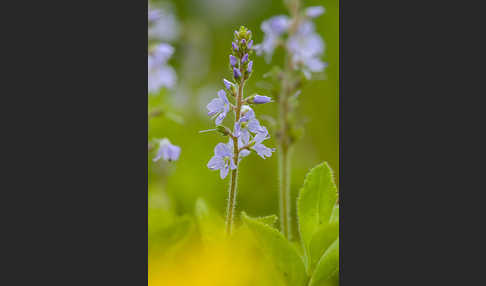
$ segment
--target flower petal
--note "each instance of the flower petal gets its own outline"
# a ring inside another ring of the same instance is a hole
[[[208,110],[208,116],[212,116],[220,112],[224,109],[224,104],[220,98],[214,98],[216,99],[212,99],[210,103],[208,103],[206,107]]]
[[[226,177],[229,171],[229,166],[226,165],[220,169],[220,178],[223,179]]]
[[[207,167],[212,170],[214,170],[221,169],[223,166],[224,168],[224,160],[220,157],[216,155],[214,156],[213,156],[207,164]]]
[[[229,148],[227,144],[223,143],[219,143],[215,146],[214,153],[214,154],[222,158],[226,156],[231,156],[231,151]]]

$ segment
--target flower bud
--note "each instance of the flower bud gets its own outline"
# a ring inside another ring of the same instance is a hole
[[[233,85],[234,84],[229,81],[225,79],[223,79],[223,82],[226,88],[226,89],[231,90],[231,88]]]
[[[252,96],[246,99],[248,103],[257,104],[263,104],[267,103],[272,102],[272,98],[271,97],[259,95],[258,94],[253,96]]]
[[[217,125],[219,126],[216,126],[216,130],[222,134],[223,136],[227,136],[232,133],[231,132],[228,128],[221,125]]]
[[[321,6],[315,6],[311,7],[308,7],[305,11],[306,16],[310,18],[315,18],[321,15],[325,12],[325,8]]]
[[[247,52],[242,58],[241,61],[241,63],[245,63],[248,59],[249,56]]]
[[[235,79],[237,79],[241,77],[241,73],[239,69],[235,68],[233,68],[233,75]]]
[[[237,65],[237,61],[236,57],[235,57],[232,55],[230,55],[229,58],[231,66],[235,67],[236,63]]]
[[[247,72],[250,73],[252,72],[253,61],[251,61],[248,63]]]

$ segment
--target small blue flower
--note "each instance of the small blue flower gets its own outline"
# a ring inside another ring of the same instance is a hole
[[[206,107],[208,110],[208,116],[212,116],[217,115],[215,122],[216,125],[220,125],[226,116],[230,109],[230,104],[226,96],[226,92],[224,90],[220,90],[218,93],[218,98],[213,99]]]
[[[268,132],[264,126],[265,132],[259,133],[254,137],[254,140],[255,144],[250,148],[257,152],[258,155],[264,159],[267,157],[271,157],[272,153],[276,150],[274,148],[270,148],[263,145],[262,142],[270,137],[268,136]]]
[[[230,90],[231,88],[234,84],[229,81],[225,79],[223,79],[223,83],[224,83],[226,89]]]
[[[266,96],[259,95],[255,95],[253,98],[253,103],[256,104],[263,104],[271,102],[273,100],[270,97]]]
[[[167,63],[168,59],[172,56],[174,52],[174,48],[170,45],[165,43],[161,43],[154,47],[148,56],[148,64],[149,68],[153,67],[157,65],[162,65]]]
[[[318,17],[324,13],[325,12],[325,8],[321,6],[314,6],[312,7],[308,7],[305,11],[306,16],[310,18],[314,18]]]
[[[241,127],[238,127],[241,129],[241,133],[247,132],[250,131],[255,134],[260,133],[265,131],[266,129],[260,125],[259,121],[256,119],[254,111],[247,105],[242,106],[242,115],[239,121]]]
[[[234,164],[233,155],[233,151],[232,142],[230,139],[230,142],[226,144],[222,143],[218,143],[214,149],[214,156],[210,160],[207,165],[208,168],[212,170],[220,170],[220,176],[222,180],[228,175],[229,169],[233,170],[236,169],[236,165]]]
[[[287,42],[287,47],[292,55],[292,60],[295,65],[301,66],[303,71],[307,78],[310,78],[310,72],[321,72],[326,68],[327,64],[321,61],[320,57],[324,51],[325,45],[320,35],[315,32],[315,28],[313,23],[309,21],[304,21],[298,28],[296,34],[289,38]]]
[[[148,35],[149,39],[153,40],[166,41],[172,41],[177,39],[180,33],[180,28],[178,22],[176,18],[170,11],[163,9],[154,8],[149,5],[148,18]]]
[[[235,67],[234,69],[233,67],[233,74],[235,79],[237,79],[241,77],[241,73],[240,70]]]
[[[178,160],[179,156],[180,156],[181,148],[178,146],[171,144],[171,142],[166,138],[165,138],[159,141],[159,148],[156,157],[152,160],[155,162],[161,159],[162,158],[167,161],[169,161],[169,162]]]
[[[150,22],[154,22],[158,20],[162,17],[162,14],[160,10],[156,9],[151,9],[150,5],[149,7],[148,12],[148,21]]]
[[[248,63],[247,72],[250,73],[252,72],[253,61],[251,61]]]
[[[235,65],[236,65],[238,61],[237,62],[237,58],[232,55],[229,55],[229,59],[231,66],[235,67]]]
[[[243,38],[240,42],[240,43],[242,46],[246,46],[246,40],[244,39]]]
[[[264,33],[264,38],[261,44],[255,46],[254,48],[258,55],[265,54],[265,59],[268,63],[271,59],[275,49],[280,41],[280,37],[283,33],[287,31],[290,23],[288,16],[283,15],[279,15],[271,18],[265,21],[261,24],[261,28]]]
[[[261,24],[261,29],[267,34],[281,35],[282,34],[287,31],[288,28],[290,23],[289,17],[285,15],[279,15],[271,18]]]
[[[242,58],[241,61],[241,63],[245,63],[248,59],[249,56],[247,52]]]
[[[148,55],[148,92],[152,94],[156,93],[160,88],[164,87],[171,88],[175,85],[177,77],[175,71],[167,63],[169,59],[174,52],[174,48],[170,45],[165,43],[161,43],[151,50]]]
[[[249,133],[242,133],[239,138],[239,148],[246,146],[251,145],[251,149],[255,151],[258,155],[264,159],[271,156],[275,149],[267,147],[262,144],[263,141],[269,138],[267,129],[264,127],[262,127],[263,131],[256,134],[252,141]],[[248,150],[244,150],[240,152],[242,157],[248,156],[250,152]]]
[[[250,40],[247,45],[247,48],[250,49],[251,49],[251,48],[253,44],[253,40]]]
[[[234,42],[232,42],[232,47],[234,51],[238,51],[239,49],[236,43]]]

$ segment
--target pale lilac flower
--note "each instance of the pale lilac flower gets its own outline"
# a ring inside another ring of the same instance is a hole
[[[239,50],[238,45],[234,42],[232,42],[232,47],[234,51],[238,51]]]
[[[270,97],[266,96],[259,95],[255,95],[253,98],[253,103],[256,104],[263,104],[271,102],[273,100]]]
[[[149,12],[148,14],[150,23],[148,29],[148,37],[152,39],[166,41],[172,41],[176,39],[179,35],[179,26],[176,19],[174,15],[162,9],[153,9],[149,6]]]
[[[242,46],[245,46],[246,44],[246,40],[244,39],[242,39],[240,43],[241,43]]]
[[[223,82],[226,88],[226,89],[230,90],[231,88],[234,84],[231,82],[225,79],[223,79]]]
[[[149,68],[154,66],[157,65],[162,65],[167,63],[168,59],[172,56],[174,52],[174,48],[170,45],[165,43],[161,43],[156,46],[148,56],[148,62]]]
[[[164,43],[160,43],[148,54],[148,92],[152,94],[156,93],[160,88],[164,87],[171,88],[175,85],[177,78],[176,74],[173,68],[166,64],[168,60],[171,57],[174,51],[174,48],[168,44]]]
[[[250,49],[251,49],[251,48],[253,44],[253,40],[250,40],[247,45],[247,48]]]
[[[232,55],[229,55],[229,59],[231,66],[235,67],[235,66],[237,63],[237,58]]]
[[[148,70],[148,92],[151,94],[157,93],[162,87],[173,88],[175,85],[177,78],[176,74],[173,68],[169,66],[165,65],[160,65]]]
[[[255,151],[258,155],[264,159],[267,157],[271,157],[272,153],[276,150],[275,149],[267,147],[262,144],[263,141],[270,138],[268,135],[268,130],[264,127],[263,126],[263,131],[256,134],[252,141],[251,139],[250,141],[250,134],[248,133],[242,133],[240,137],[238,138],[239,140],[239,148],[246,146],[251,143],[254,142],[250,148]],[[247,150],[244,151],[248,151],[244,153],[242,152],[241,151],[242,157],[247,156],[250,152]]]
[[[248,59],[249,56],[247,52],[242,58],[241,61],[241,63],[245,63]]]
[[[178,146],[171,144],[171,142],[166,138],[165,138],[159,141],[159,148],[156,157],[152,160],[155,162],[161,159],[162,158],[167,161],[169,161],[169,162],[178,160],[179,156],[180,156],[181,148]]]
[[[249,73],[253,72],[252,71],[253,63],[253,61],[250,61],[248,64],[247,71]]]
[[[255,46],[254,48],[258,55],[264,54],[267,62],[270,61],[276,47],[281,39],[279,38],[283,33],[287,31],[290,23],[289,17],[284,15],[280,15],[271,18],[265,21],[261,24],[261,28],[264,33],[264,38],[261,44]]]
[[[255,144],[250,148],[257,152],[258,155],[264,159],[267,157],[271,157],[272,153],[276,150],[273,148],[269,148],[262,144],[263,141],[269,138],[268,133],[268,132],[265,127],[266,132],[257,134],[254,138],[254,140]]]
[[[221,143],[217,144],[214,150],[214,156],[210,160],[207,165],[208,168],[212,170],[220,170],[220,176],[223,180],[227,175],[230,169],[232,170],[236,169],[236,165],[234,163],[233,158],[233,154],[232,139],[228,144]]]
[[[239,69],[235,68],[233,68],[233,74],[235,79],[237,79],[241,77],[241,73]]]
[[[230,104],[226,96],[226,92],[224,90],[220,90],[218,93],[218,98],[213,99],[206,107],[208,110],[208,116],[212,116],[217,115],[216,119],[215,121],[216,125],[220,125],[226,116],[230,109]]]
[[[162,14],[160,10],[156,9],[151,9],[150,5],[149,4],[148,15],[148,20],[149,22],[153,22],[159,20],[161,18]]]
[[[318,17],[323,14],[325,13],[325,8],[321,6],[311,6],[313,7],[308,7],[305,11],[306,16],[310,18],[314,18]]]
[[[297,65],[301,66],[305,75],[309,78],[311,72],[320,72],[324,70],[327,65],[319,59],[324,51],[325,45],[320,35],[315,32],[315,28],[313,23],[309,21],[304,21],[299,27],[296,33],[287,40],[287,47],[292,54],[292,61]]]
[[[240,133],[246,133],[250,131],[255,134],[263,132],[266,130],[265,127],[261,126],[259,121],[256,119],[254,111],[248,105],[244,105],[242,108],[242,115],[239,121],[240,126],[238,127],[240,131]]]
[[[289,17],[285,15],[279,15],[271,18],[261,24],[261,29],[267,34],[281,35],[282,33],[286,32],[290,24]]]

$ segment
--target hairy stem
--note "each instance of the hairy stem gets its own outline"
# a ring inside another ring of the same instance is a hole
[[[238,171],[239,170],[235,169],[231,171],[231,179],[229,191],[227,204],[227,208],[226,213],[227,211],[226,222],[226,233],[227,235],[231,235],[233,227],[234,214],[236,202],[237,187],[237,181]]]
[[[233,227],[234,215],[236,203],[237,187],[238,165],[239,152],[238,143],[238,137],[232,137],[233,143],[234,156],[233,160],[236,167],[235,169],[231,171],[231,179],[228,197],[227,205],[226,228],[226,234],[231,235]],[[240,117],[242,102],[243,94],[243,90],[244,80],[242,79],[240,85],[239,83],[238,92],[236,96],[235,121],[235,122],[239,121]]]
[[[290,129],[289,122],[290,109],[288,99],[292,91],[291,80],[293,67],[292,56],[289,51],[287,51],[283,75],[281,92],[279,98],[279,108],[278,117],[280,129],[278,133],[279,143],[279,175],[280,179],[279,192],[279,201],[281,224],[281,231],[288,240],[292,240],[292,233],[291,229],[292,219],[291,215],[290,186],[290,175],[291,165],[290,154],[292,141],[289,133]],[[289,8],[292,18],[291,25],[289,29],[289,36],[292,36],[296,31],[298,27],[298,13],[300,4],[300,0],[295,0],[290,3]]]

